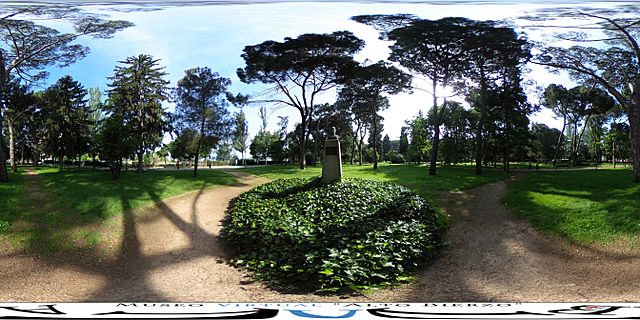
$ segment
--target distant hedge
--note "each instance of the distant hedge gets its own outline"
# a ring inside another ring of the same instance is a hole
[[[431,256],[439,247],[446,220],[428,201],[405,188],[395,184],[358,179],[347,179],[327,185],[321,185],[319,179],[294,178],[277,180],[257,187],[232,200],[223,223],[222,237],[235,252],[234,263],[255,272],[258,277],[281,289],[288,291],[344,292],[361,290],[393,284],[410,279],[411,271]]]

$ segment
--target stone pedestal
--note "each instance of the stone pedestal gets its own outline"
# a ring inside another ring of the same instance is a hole
[[[324,146],[324,154],[322,170],[322,176],[321,180],[323,184],[327,184],[341,179],[342,177],[341,152],[340,147],[340,143],[338,137],[335,133],[335,128],[333,135],[326,140]]]

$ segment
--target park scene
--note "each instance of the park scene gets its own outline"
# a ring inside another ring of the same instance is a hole
[[[632,302],[640,300],[640,66],[640,6],[632,2],[600,3],[527,2],[517,3],[314,2],[227,3],[134,1],[114,4],[88,1],[0,4],[0,302],[216,301],[247,302],[427,302],[448,301],[572,302],[581,301]]]

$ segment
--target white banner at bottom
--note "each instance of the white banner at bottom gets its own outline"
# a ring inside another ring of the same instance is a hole
[[[6,303],[0,302],[0,319],[143,319],[147,318],[162,319],[300,319],[308,318],[317,319],[636,319],[640,320],[640,303],[144,303],[136,302],[108,303]]]

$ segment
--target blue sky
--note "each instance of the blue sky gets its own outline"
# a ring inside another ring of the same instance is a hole
[[[117,6],[87,6],[86,10],[109,14],[112,18],[131,21],[137,25],[117,34],[113,39],[103,40],[85,39],[81,41],[91,47],[92,54],[68,68],[50,70],[51,76],[45,85],[55,82],[62,75],[69,74],[82,83],[86,88],[98,86],[104,90],[117,62],[131,56],[146,53],[158,58],[169,74],[168,78],[173,86],[183,75],[186,69],[199,66],[206,66],[232,80],[231,91],[252,95],[264,89],[258,85],[247,85],[240,82],[235,73],[236,69],[245,65],[240,56],[244,47],[268,40],[282,41],[284,37],[295,37],[304,33],[322,33],[348,29],[367,42],[366,48],[355,57],[360,61],[367,59],[374,61],[387,58],[388,44],[378,40],[376,30],[349,20],[352,15],[371,14],[412,13],[423,18],[434,19],[450,16],[462,16],[474,19],[500,19],[518,16],[549,5],[516,4],[500,5],[477,5],[472,4],[456,5],[412,3],[403,3],[305,2],[301,3],[272,3],[173,7],[155,11],[136,11],[128,12],[116,11]],[[385,120],[385,133],[397,140],[405,120],[412,118],[420,110],[427,111],[431,100],[427,94],[417,91],[413,95],[403,94],[391,97],[391,108],[381,113]],[[534,66],[532,76],[542,85],[554,82],[571,86],[566,76],[551,75],[542,68]],[[274,111],[269,119],[268,130],[276,130],[277,116],[289,116],[290,127],[301,119],[296,110],[288,107]],[[245,107],[252,137],[259,129],[258,107]],[[533,116],[535,121],[558,127],[561,122],[553,119],[549,110]],[[328,93],[323,99],[327,102],[333,102],[336,94]],[[542,34],[530,34],[530,38],[543,38]],[[416,82],[428,89],[428,84]],[[236,107],[231,107],[232,112],[237,111]]]

